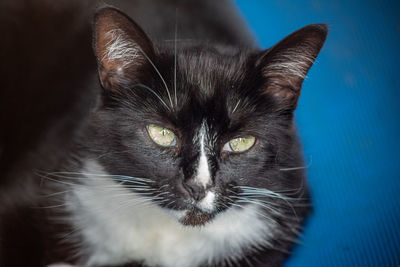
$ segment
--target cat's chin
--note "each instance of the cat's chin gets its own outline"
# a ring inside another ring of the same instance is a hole
[[[217,212],[205,212],[197,208],[193,207],[192,207],[188,209],[179,210],[171,209],[166,209],[167,212],[171,215],[181,224],[188,227],[196,227],[203,226],[208,223],[212,222],[212,221],[215,217],[217,214]]]
[[[212,221],[212,220],[215,216],[215,213],[207,213],[203,212],[200,210],[196,209],[192,209],[187,211],[184,216],[179,219],[179,222],[185,226],[194,227],[204,226],[206,224]]]

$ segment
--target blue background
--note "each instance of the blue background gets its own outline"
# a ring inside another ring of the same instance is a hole
[[[400,266],[400,140],[400,107],[400,1],[319,1],[315,0],[301,1],[263,1],[235,0],[263,49],[271,46],[287,35],[306,24],[324,22],[329,24],[330,31],[325,46],[305,81],[296,116],[308,166],[308,176],[313,197],[314,213],[307,222],[301,244],[297,246],[286,266]]]

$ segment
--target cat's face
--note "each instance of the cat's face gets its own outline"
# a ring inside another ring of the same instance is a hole
[[[161,207],[175,211],[181,223],[188,225],[202,225],[227,209],[255,202],[264,205],[270,200],[278,205],[285,205],[284,192],[293,193],[295,198],[303,193],[302,185],[304,177],[301,170],[285,171],[291,168],[301,167],[302,163],[293,122],[293,113],[304,77],[321,48],[327,30],[321,25],[310,26],[293,34],[268,51],[242,51],[231,49],[218,49],[206,46],[190,47],[176,46],[155,50],[150,40],[139,27],[122,14],[113,9],[105,9],[96,17],[95,50],[98,59],[100,79],[104,89],[102,105],[96,112],[92,125],[93,142],[99,160],[110,174],[130,176],[122,184],[137,194],[150,198]],[[276,206],[272,205],[266,212],[275,213]],[[282,215],[291,207],[283,207]]]

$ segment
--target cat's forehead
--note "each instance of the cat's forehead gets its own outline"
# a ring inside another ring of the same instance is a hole
[[[196,87],[202,93],[207,95],[212,94],[216,90],[226,90],[235,83],[239,82],[244,75],[245,68],[246,56],[238,51],[219,51],[215,49],[207,48],[196,48],[189,50],[185,50],[176,55],[176,66],[181,84],[187,84]]]
[[[143,82],[146,86],[150,85],[146,91],[142,90],[143,86],[134,88],[132,92],[146,92],[147,94],[134,95],[136,100],[138,95],[142,101],[135,101],[136,105],[142,107],[141,112],[145,111],[146,117],[154,118],[168,127],[184,129],[188,132],[198,132],[202,125],[207,126],[207,132],[215,132],[223,128],[234,126],[238,122],[244,124],[243,119],[250,122],[254,111],[260,103],[259,99],[265,97],[258,94],[254,88],[258,86],[252,78],[252,84],[248,84],[248,78],[251,68],[248,53],[237,50],[220,50],[203,46],[177,50],[167,50],[159,54],[154,67],[161,72],[156,75],[148,75]]]

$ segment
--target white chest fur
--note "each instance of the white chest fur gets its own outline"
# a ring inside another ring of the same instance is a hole
[[[169,211],[147,201],[104,176],[92,175],[88,174],[105,174],[100,165],[93,161],[89,161],[84,171],[88,173],[84,185],[76,185],[67,199],[68,207],[73,216],[74,225],[83,238],[82,248],[87,249],[88,258],[84,264],[88,266],[116,264],[132,261],[140,261],[150,266],[180,267],[189,266],[196,266],[207,263],[218,263],[227,258],[234,260],[254,246],[267,245],[273,236],[273,226],[259,216],[259,210],[254,206],[249,205],[244,208],[231,208],[225,212],[220,214],[211,222],[202,227],[189,227],[181,225],[173,214]]]

